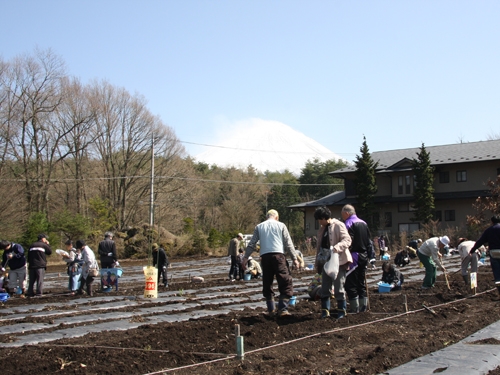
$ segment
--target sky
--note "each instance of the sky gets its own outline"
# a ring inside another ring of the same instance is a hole
[[[484,140],[500,133],[500,1],[420,0],[416,1],[218,0],[106,0],[67,1],[63,0],[0,0],[2,19],[0,26],[0,57],[7,61],[21,54],[32,54],[36,48],[51,49],[65,61],[68,74],[79,78],[85,83],[95,79],[104,80],[145,98],[151,112],[172,128],[191,156],[208,149],[199,145],[217,145],[230,133],[238,132],[237,126],[251,119],[281,122],[315,140],[333,152],[350,161],[358,154],[365,135],[370,152]],[[245,138],[236,146],[245,149]]]

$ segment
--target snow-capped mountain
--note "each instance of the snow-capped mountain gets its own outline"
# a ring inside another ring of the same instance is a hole
[[[307,161],[317,157],[321,162],[332,159],[338,160],[342,158],[317,142],[287,125],[277,121],[273,121],[257,119],[252,119],[239,126],[235,135],[230,135],[213,147],[195,156],[196,160],[211,165],[213,164],[226,167],[233,166],[239,168],[245,168],[251,165],[260,172],[288,170],[298,176]]]

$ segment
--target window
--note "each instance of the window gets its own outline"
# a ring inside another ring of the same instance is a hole
[[[456,174],[456,181],[459,182],[466,182],[467,180],[467,172],[465,171],[457,171]]]
[[[413,180],[414,190],[417,186],[417,180],[415,174],[413,177]]]
[[[406,194],[410,194],[411,192],[411,176],[407,175],[406,177],[405,175],[405,185],[406,189],[405,192]]]
[[[399,203],[398,206],[398,212],[406,212],[410,211],[409,207],[409,203]]]
[[[405,232],[409,234],[411,234],[414,232],[419,230],[419,224],[417,223],[401,223],[397,226],[399,227],[399,231],[400,233]]]
[[[373,226],[377,228],[380,227],[380,217],[379,213],[374,213],[372,216],[372,220]]]
[[[444,211],[445,215],[445,221],[455,221],[455,210],[446,210]]]
[[[433,220],[437,220],[442,221],[442,212],[440,211],[434,211],[433,218]]]
[[[384,219],[385,227],[392,227],[392,212],[385,212],[384,215]]]
[[[450,182],[449,177],[449,172],[447,171],[443,172],[440,172],[439,175],[439,182],[442,183],[448,183]]]
[[[398,194],[403,194],[403,176],[399,176],[398,179]]]
[[[319,226],[319,221],[317,220],[315,220],[315,229],[318,230],[320,225]]]
[[[497,168],[497,176],[500,175],[500,168]]]

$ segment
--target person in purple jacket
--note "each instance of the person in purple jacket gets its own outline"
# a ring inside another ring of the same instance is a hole
[[[493,272],[494,280],[500,295],[500,215],[498,214],[491,217],[492,225],[484,231],[480,238],[476,242],[469,252],[470,255],[473,256],[475,251],[483,245],[488,244],[489,248],[490,264]]]
[[[349,249],[353,258],[353,262],[346,276],[345,289],[349,299],[350,309],[350,313],[366,312],[368,304],[365,278],[367,266],[369,262],[370,254],[372,248],[371,235],[368,225],[364,221],[357,217],[356,212],[353,206],[348,204],[342,208],[341,215],[352,241]]]

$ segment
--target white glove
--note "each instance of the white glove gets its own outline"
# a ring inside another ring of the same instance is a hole
[[[2,267],[1,270],[3,272],[7,271],[6,270],[6,269]]]
[[[117,260],[114,265],[115,265],[115,267],[119,266],[119,262]]]
[[[106,255],[110,256],[113,256],[113,253],[111,252]]]

